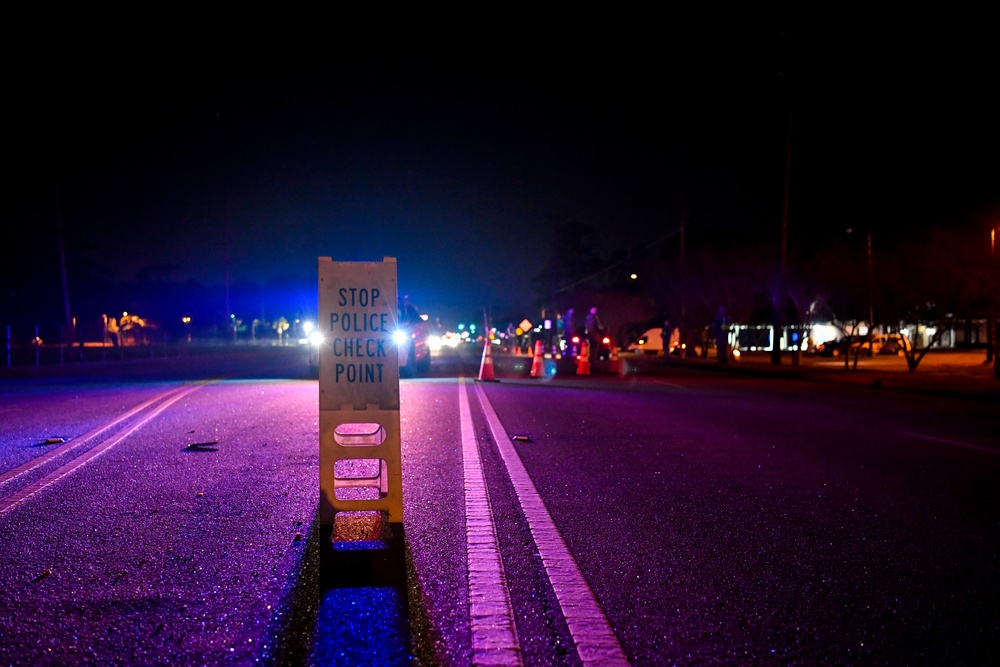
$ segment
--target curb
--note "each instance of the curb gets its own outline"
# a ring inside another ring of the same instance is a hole
[[[702,371],[746,376],[855,386],[861,388],[885,390],[963,400],[971,400],[1000,404],[1000,380],[985,379],[961,374],[917,369],[914,373],[894,371],[883,371],[870,369],[852,370],[825,368],[819,369],[785,365],[774,367],[758,362],[733,362],[722,364],[713,361],[657,359],[661,367],[695,369]]]

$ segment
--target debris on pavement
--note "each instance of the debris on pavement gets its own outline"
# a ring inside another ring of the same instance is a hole
[[[205,442],[195,443],[188,444],[184,449],[186,451],[205,451],[209,452],[213,451],[217,451],[217,448],[218,440]]]

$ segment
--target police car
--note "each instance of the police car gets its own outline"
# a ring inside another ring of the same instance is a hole
[[[398,317],[397,328],[392,337],[398,348],[398,353],[401,377],[413,377],[429,373],[431,366],[431,352],[429,344],[430,330],[425,316],[421,316],[416,307],[405,299],[399,299],[398,304]]]

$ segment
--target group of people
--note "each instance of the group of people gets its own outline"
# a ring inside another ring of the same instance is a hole
[[[708,332],[715,342],[718,363],[729,363],[729,336],[730,322],[724,307],[720,306],[716,315],[708,328]],[[665,319],[661,328],[661,335],[663,346],[663,354],[673,356],[682,356],[684,348],[681,341],[681,333],[679,328],[671,325],[670,319]]]
[[[568,308],[562,318],[562,329],[561,334],[568,350],[575,356],[581,351],[572,349],[574,345],[573,340],[575,336],[589,345],[589,353],[591,362],[595,361],[601,357],[607,347],[602,343],[607,335],[607,328],[600,315],[597,306],[592,306],[585,316],[582,328],[577,320],[574,308]]]
[[[608,330],[596,306],[591,306],[583,319],[579,320],[574,308],[568,308],[564,314],[556,318],[556,341],[549,336],[543,343],[547,346],[551,343],[559,346],[569,355],[574,357],[580,354],[583,340],[588,343],[591,362],[607,357],[611,346],[603,343],[608,334]],[[718,363],[729,363],[729,343],[730,321],[724,307],[720,306],[707,331],[715,343]],[[662,322],[661,333],[664,355],[682,356],[685,352],[680,329],[672,324],[668,318]],[[512,323],[508,328],[508,340],[517,340]],[[702,346],[705,351],[708,340],[704,340]]]
[[[536,334],[531,331],[521,331],[512,323],[508,323],[505,334],[506,348],[516,353],[530,353],[534,346],[536,340],[540,340],[545,348],[555,352],[557,347],[569,356],[575,357],[579,355],[584,340],[588,343],[591,361],[609,357],[610,346],[603,343],[608,334],[606,326],[596,306],[592,306],[581,321],[573,308],[568,308],[566,312],[556,317],[554,329],[550,329],[547,324],[543,333]]]

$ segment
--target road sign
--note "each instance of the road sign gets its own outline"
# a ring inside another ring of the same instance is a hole
[[[392,337],[398,322],[397,289],[397,265],[394,257],[378,262],[334,262],[330,257],[320,257],[318,262],[319,320],[324,339],[319,356],[320,447],[320,516],[322,525],[334,526],[337,513],[343,511],[369,511],[387,514],[389,523],[402,523],[402,511],[398,351]]]

